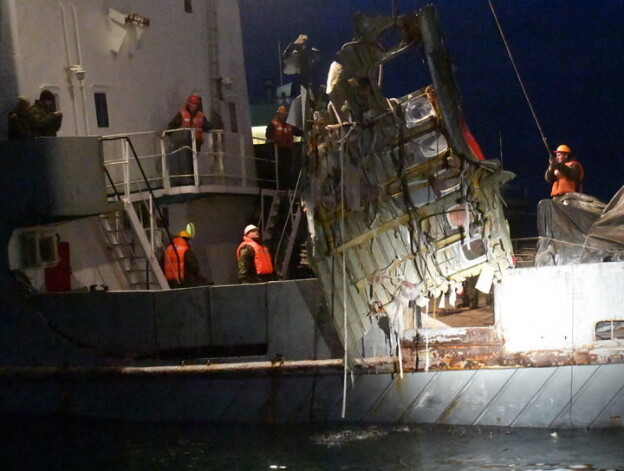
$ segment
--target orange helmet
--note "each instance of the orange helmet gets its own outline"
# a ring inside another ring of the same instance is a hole
[[[558,152],[562,152],[570,154],[572,153],[571,149],[566,145],[561,145],[553,152],[557,153]]]
[[[277,112],[279,114],[287,114],[287,110],[285,106],[284,107],[283,105],[278,107]]]
[[[200,96],[196,94],[191,94],[193,95],[189,95],[187,99],[187,104],[203,105],[202,104],[202,100]]]

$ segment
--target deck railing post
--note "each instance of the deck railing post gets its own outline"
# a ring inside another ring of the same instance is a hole
[[[162,135],[160,139],[161,157],[161,161],[162,183],[164,189],[170,189],[171,185],[170,182],[168,165],[167,161],[166,144],[166,136],[167,134],[165,130]]]

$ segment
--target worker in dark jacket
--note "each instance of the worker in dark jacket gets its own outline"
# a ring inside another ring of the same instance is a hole
[[[30,100],[24,96],[19,96],[16,101],[16,106],[8,113],[8,139],[15,139],[33,137],[33,124],[30,109]]]
[[[33,125],[33,134],[35,137],[42,136],[56,136],[61,126],[63,117],[63,113],[56,110],[55,97],[51,91],[45,89],[40,94],[39,100],[36,100],[30,109]]]
[[[274,269],[269,251],[261,242],[260,230],[254,225],[248,225],[244,230],[243,242],[238,247],[236,253],[238,265],[238,276],[241,283],[257,283],[270,281],[274,279]]]

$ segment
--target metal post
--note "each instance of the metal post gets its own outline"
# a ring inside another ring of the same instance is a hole
[[[279,180],[279,156],[278,149],[276,144],[273,144],[274,152],[275,172],[276,191],[280,189]]]
[[[193,164],[193,168],[194,186],[199,186],[198,164],[197,157],[197,145],[196,140],[195,129],[194,128],[190,130],[192,139],[192,148]]]
[[[161,154],[161,164],[162,180],[163,188],[167,190],[171,187],[168,168],[166,151],[165,144],[165,139],[166,133],[163,133],[160,140]]]
[[[130,197],[130,166],[129,151],[127,141],[123,139],[122,144],[122,152],[124,164],[124,192],[126,201],[129,201]]]

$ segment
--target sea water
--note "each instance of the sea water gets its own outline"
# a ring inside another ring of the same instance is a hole
[[[418,425],[362,425],[340,424],[288,425],[213,425],[194,423],[174,423],[160,424],[94,420],[20,418],[2,419],[0,429],[2,433],[0,463],[1,470],[254,470],[262,471],[285,470],[428,470],[509,470],[624,470],[624,429],[583,430],[558,430]]]

